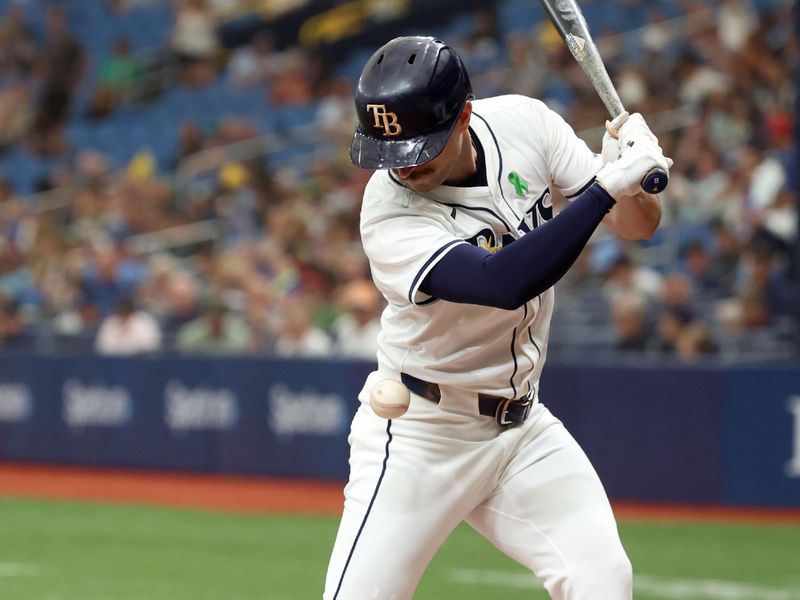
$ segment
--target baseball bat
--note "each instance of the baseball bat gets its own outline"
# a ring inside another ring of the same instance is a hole
[[[539,0],[556,29],[564,40],[571,53],[591,82],[594,88],[613,119],[625,111],[624,107],[606,69],[599,52],[592,38],[583,14],[575,0]],[[659,193],[665,189],[668,183],[667,173],[658,168],[654,168],[642,179],[641,186],[644,191],[653,194]]]

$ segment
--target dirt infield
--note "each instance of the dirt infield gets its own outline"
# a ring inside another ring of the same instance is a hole
[[[190,507],[233,512],[256,513],[290,513],[332,515],[340,513],[343,500],[343,484],[217,475],[199,475],[182,473],[103,469],[0,463],[0,495],[8,497],[71,500],[181,507]]]
[[[236,513],[339,515],[343,500],[343,483],[307,481],[223,475],[207,475],[165,472],[102,469],[61,466],[22,464],[0,462],[0,496],[20,498],[70,500],[177,507],[188,507]],[[730,507],[708,507],[622,503],[614,503],[615,512],[622,521],[681,521],[783,523],[800,525],[800,509],[761,509]]]

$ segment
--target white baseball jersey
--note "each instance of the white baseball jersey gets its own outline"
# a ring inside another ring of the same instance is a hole
[[[469,243],[495,251],[553,217],[551,194],[555,189],[567,197],[578,195],[591,181],[599,167],[598,159],[562,118],[539,101],[524,96],[510,95],[474,101],[470,127],[481,143],[485,156],[488,187],[440,186],[430,193],[419,194],[401,185],[389,170],[377,171],[366,186],[361,215],[361,236],[375,283],[389,303],[382,316],[378,347],[379,371],[396,377],[401,371],[424,380],[513,399],[535,389],[544,362],[554,297],[552,288],[516,310],[507,311],[478,305],[457,304],[432,298],[418,289],[428,272],[457,244]]]

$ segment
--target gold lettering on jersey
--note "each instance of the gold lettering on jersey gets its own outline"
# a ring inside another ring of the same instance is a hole
[[[385,105],[369,104],[366,107],[368,112],[372,112],[374,117],[374,127],[383,129],[385,135],[391,137],[399,135],[402,131],[402,127],[398,122],[397,114],[392,112],[387,112]]]
[[[492,244],[493,240],[480,236],[478,239],[478,246],[483,249],[493,253],[495,253],[502,248],[502,243],[495,245]]]

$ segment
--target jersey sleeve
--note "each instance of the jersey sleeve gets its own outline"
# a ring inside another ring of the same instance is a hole
[[[575,198],[591,184],[602,163],[600,156],[593,153],[585,142],[576,135],[572,127],[556,112],[546,107],[543,103],[537,102],[539,115],[544,122],[543,130],[546,134],[544,141],[547,147],[545,154],[553,186],[570,200]]]
[[[383,205],[362,211],[361,232],[363,247],[368,257],[373,279],[388,301],[397,304],[426,304],[436,300],[418,289],[433,267],[455,246],[466,242],[457,236],[448,223],[446,216],[436,207],[408,207],[388,205]]]

